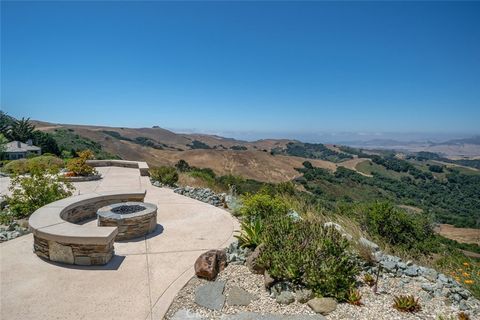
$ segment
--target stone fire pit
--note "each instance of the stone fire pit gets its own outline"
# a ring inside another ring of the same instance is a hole
[[[102,207],[97,211],[98,221],[98,226],[114,226],[118,227],[118,233],[115,240],[127,240],[143,236],[154,231],[157,224],[157,206],[151,203],[137,202],[124,202]]]

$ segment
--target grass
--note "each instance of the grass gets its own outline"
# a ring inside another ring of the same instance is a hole
[[[376,164],[370,161],[365,161],[356,165],[355,169],[358,171],[368,175],[371,175],[375,173],[380,174],[389,178],[398,179],[399,179],[404,176],[411,176],[410,174],[402,172],[398,172],[391,170],[386,169],[383,165]]]

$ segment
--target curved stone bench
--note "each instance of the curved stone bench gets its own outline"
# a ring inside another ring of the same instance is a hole
[[[80,265],[100,265],[105,264],[113,257],[114,251],[113,242],[118,232],[117,227],[103,227],[75,224],[96,217],[97,210],[102,207],[116,203],[132,201],[143,201],[147,191],[127,192],[115,191],[113,192],[98,192],[74,196],[53,202],[35,211],[29,219],[29,225],[34,237],[34,252],[40,257],[57,262]]]
[[[129,168],[138,168],[141,176],[149,176],[149,167],[147,163],[145,162],[132,161],[124,160],[87,160],[87,164],[94,167],[98,167],[113,166]]]

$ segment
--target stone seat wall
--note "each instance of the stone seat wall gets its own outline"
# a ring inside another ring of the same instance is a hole
[[[88,164],[94,167],[100,167],[113,166],[129,168],[138,168],[141,176],[149,176],[149,167],[147,163],[145,162],[132,161],[124,160],[87,160],[87,164]]]
[[[67,264],[86,265],[98,265],[105,264],[114,256],[114,248],[113,243],[118,232],[117,227],[109,227],[87,226],[74,224],[88,219],[95,218],[98,209],[107,205],[121,202],[138,201],[143,201],[147,191],[127,192],[116,191],[114,192],[101,192],[85,194],[66,198],[49,204],[35,211],[29,219],[29,225],[34,237],[34,252],[39,256],[48,260]]]

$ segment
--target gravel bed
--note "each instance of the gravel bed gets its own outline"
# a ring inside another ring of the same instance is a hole
[[[326,319],[386,320],[407,319],[437,319],[438,315],[449,316],[456,316],[459,312],[458,307],[452,305],[443,297],[431,298],[420,286],[421,281],[414,278],[401,278],[385,276],[379,280],[379,294],[374,294],[370,286],[364,285],[359,288],[362,295],[363,306],[355,306],[345,303],[338,304],[337,309],[326,317]],[[269,296],[269,292],[264,289],[263,276],[251,273],[245,265],[230,265],[218,275],[218,280],[227,280],[224,293],[228,297],[229,290],[235,286],[241,287],[256,297],[248,306],[230,306],[226,303],[221,311],[213,311],[197,305],[194,301],[196,288],[209,281],[193,277],[176,296],[165,317],[170,320],[178,309],[187,309],[196,313],[207,319],[218,319],[224,314],[233,314],[243,311],[282,314],[314,314],[308,305],[295,302],[289,305],[281,305]],[[399,312],[392,307],[394,295],[412,294],[419,298],[423,310],[413,314]],[[470,315],[472,320],[480,319],[479,317]]]

